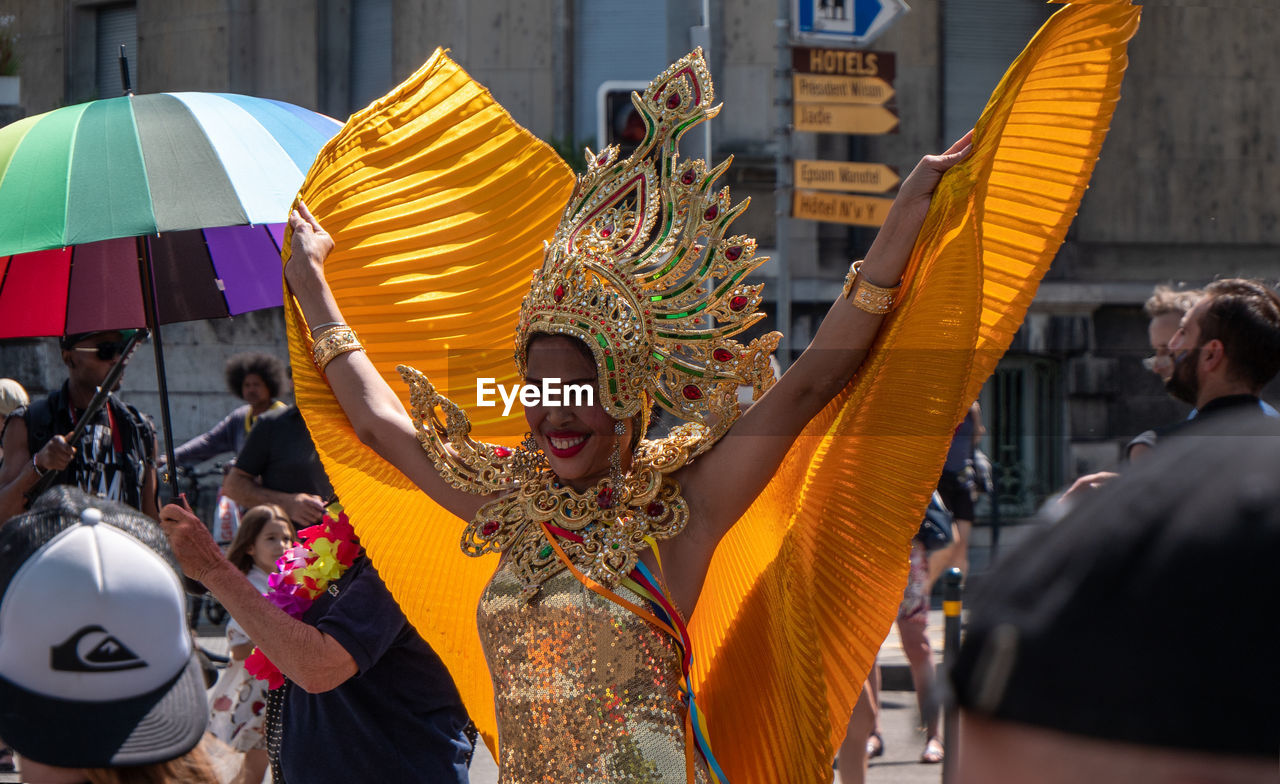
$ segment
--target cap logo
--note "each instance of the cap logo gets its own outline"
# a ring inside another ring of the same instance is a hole
[[[146,662],[101,626],[91,625],[83,627],[74,633],[64,642],[51,648],[51,666],[53,670],[71,672],[114,672],[149,666]]]

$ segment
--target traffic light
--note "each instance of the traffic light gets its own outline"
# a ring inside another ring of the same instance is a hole
[[[600,150],[612,144],[619,145],[621,157],[629,156],[645,138],[645,123],[631,101],[632,91],[641,92],[648,87],[648,82],[611,80],[602,83],[597,92],[597,143]]]

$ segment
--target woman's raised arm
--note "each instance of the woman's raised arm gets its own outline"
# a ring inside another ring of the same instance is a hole
[[[333,358],[322,370],[339,403],[361,441],[402,472],[438,504],[464,520],[469,520],[488,498],[455,489],[443,479],[419,443],[413,423],[396,394],[386,383],[363,351],[348,351]],[[324,276],[324,263],[335,244],[304,204],[299,203],[289,219],[292,230],[292,255],[285,267],[285,279],[307,322],[316,331],[327,325],[346,323]]]
[[[691,542],[700,542],[707,559],[722,536],[760,494],[805,426],[849,383],[864,360],[885,316],[856,307],[851,297],[840,296],[830,308],[811,344],[771,389],[744,413],[715,448],[682,471],[681,480],[696,526],[691,526]],[[860,267],[860,275],[876,288],[898,286],[924,222],[932,196],[944,172],[968,156],[971,146],[971,132],[942,154],[925,156],[903,183],[883,225]]]

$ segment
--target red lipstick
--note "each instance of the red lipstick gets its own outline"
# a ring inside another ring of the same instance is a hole
[[[590,437],[590,434],[573,431],[553,431],[545,433],[547,446],[552,455],[558,458],[565,459],[570,458],[582,451]],[[570,442],[577,442],[567,446],[557,446],[553,441]]]

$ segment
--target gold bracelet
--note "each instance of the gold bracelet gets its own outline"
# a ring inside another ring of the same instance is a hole
[[[364,351],[354,331],[346,326],[326,331],[322,337],[314,342],[312,351],[314,363],[319,371],[323,373],[327,365],[339,355],[352,351]]]
[[[311,331],[311,336],[314,344],[328,335],[344,329],[349,329],[347,324],[339,322],[330,322],[332,323],[323,324]]]
[[[333,328],[338,328],[348,326],[343,322],[337,321],[326,322],[310,327],[310,333],[313,340]]]
[[[901,283],[889,288],[878,286],[869,282],[860,272],[863,259],[853,262],[846,278],[842,295],[845,299],[850,299],[852,304],[859,309],[874,315],[882,315],[891,312],[896,305],[896,297],[901,288]]]

